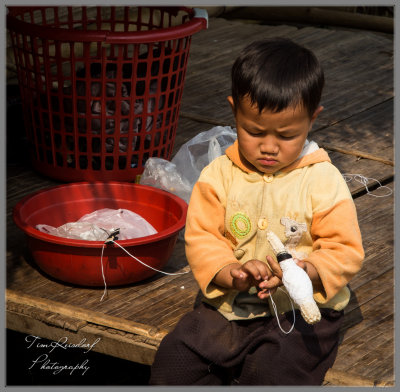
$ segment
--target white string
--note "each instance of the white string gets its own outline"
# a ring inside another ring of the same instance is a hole
[[[278,289],[284,292],[288,297],[290,301],[292,309],[293,315],[293,323],[289,331],[286,331],[282,328],[280,323],[276,305],[274,301],[271,293],[270,290],[268,290],[270,295],[270,297],[277,321],[278,325],[280,329],[283,333],[287,334],[291,333],[295,325],[295,311],[292,300],[291,299],[289,295],[283,290],[278,287]]]
[[[111,242],[118,246],[126,253],[141,264],[157,272],[167,275],[182,275],[190,272],[191,271],[187,271],[174,273],[165,272],[157,269],[143,262],[129,252],[123,247],[112,239],[108,239],[103,245],[101,255],[101,266],[102,274],[104,285],[104,291],[100,301],[101,302],[106,294],[107,290],[106,280],[105,278],[103,264],[103,255],[105,244]]]
[[[100,302],[102,302],[105,295],[106,295],[107,291],[107,287],[104,273],[103,262],[103,254],[105,246],[106,243],[103,243],[101,254],[101,268],[102,274],[104,285],[104,291],[102,296],[100,300]]]
[[[346,182],[349,182],[353,180],[358,182],[365,186],[368,195],[376,197],[385,197],[390,196],[393,192],[393,190],[387,186],[383,186],[377,179],[371,178],[366,177],[360,174],[352,174],[346,173],[342,175]],[[370,192],[370,191],[367,185],[369,181],[369,180],[373,180],[379,184],[379,187],[376,189],[385,188],[389,190],[389,192],[383,195],[378,195]]]

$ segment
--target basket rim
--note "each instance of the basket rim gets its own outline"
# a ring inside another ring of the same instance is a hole
[[[159,194],[168,195],[168,197],[176,202],[182,209],[182,215],[175,224],[166,229],[149,236],[135,238],[123,240],[118,240],[119,244],[124,247],[139,246],[166,239],[178,233],[186,225],[187,203],[179,197],[169,192],[151,186],[134,183],[115,181],[109,181],[105,182],[99,181],[95,182],[80,182],[64,184],[44,188],[25,196],[14,206],[12,215],[14,222],[26,235],[35,239],[51,243],[55,245],[90,248],[102,248],[104,241],[92,241],[60,237],[45,233],[25,223],[20,216],[20,211],[26,202],[36,196],[46,192],[62,188],[67,188],[73,186],[89,186],[120,185],[146,189],[150,190]]]
[[[14,31],[39,37],[46,40],[50,39],[55,41],[74,42],[103,42],[111,44],[116,43],[144,43],[166,41],[173,39],[178,39],[187,37],[203,29],[207,28],[207,19],[201,16],[197,16],[193,8],[185,7],[157,7],[151,6],[138,8],[147,8],[171,10],[179,10],[186,11],[191,19],[181,25],[145,31],[121,32],[112,32],[99,30],[81,31],[66,29],[55,27],[42,26],[35,24],[26,22],[18,19],[13,11],[27,9],[28,10],[52,8],[48,6],[25,7],[17,6],[9,6],[7,9],[7,28]],[[66,8],[73,8],[70,5]]]

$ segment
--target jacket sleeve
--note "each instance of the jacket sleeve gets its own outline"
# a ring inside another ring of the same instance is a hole
[[[314,292],[315,300],[321,304],[328,303],[341,289],[347,285],[352,278],[361,268],[364,257],[361,234],[357,219],[356,207],[346,184],[339,172],[335,171],[326,173],[320,180],[316,189],[313,189],[313,206],[314,212],[311,227],[311,234],[313,242],[312,251],[304,260],[309,262],[317,269],[324,288],[324,292]]]
[[[212,185],[212,170],[206,170],[194,186],[189,204],[186,225],[185,236],[186,256],[195,278],[206,298],[215,298],[224,294],[229,290],[216,285],[212,282],[213,278],[221,269],[230,264],[237,263],[230,241],[224,235],[225,230],[224,225],[225,219],[224,192],[223,187],[214,181],[215,186]]]

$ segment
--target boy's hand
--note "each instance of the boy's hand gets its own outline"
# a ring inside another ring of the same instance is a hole
[[[271,268],[271,270],[267,280],[264,281],[259,284],[259,288],[260,290],[258,294],[259,298],[264,298],[268,297],[269,293],[273,294],[279,286],[283,285],[282,279],[283,273],[278,262],[274,260],[271,256],[267,256],[267,260]],[[318,273],[313,265],[298,259],[294,258],[295,263],[307,273],[312,281],[313,287],[323,291],[323,287],[320,279]]]
[[[233,288],[239,291],[245,291],[249,290],[253,286],[258,287],[260,283],[267,279],[270,273],[268,266],[264,263],[259,260],[253,259],[248,261],[242,265],[237,267],[230,270],[231,277],[233,278],[232,282]]]
[[[274,260],[271,256],[267,256],[267,260],[272,270],[268,269],[268,277],[258,284],[258,289],[259,287],[258,297],[262,299],[267,298],[271,294],[272,294],[276,291],[278,287],[283,285],[282,280],[283,273],[278,262]]]
[[[247,291],[253,286],[257,287],[259,299],[264,299],[268,297],[276,291],[278,287],[283,285],[282,279],[283,273],[278,262],[270,256],[266,256],[270,267],[265,263],[259,260],[253,259],[248,261],[242,265],[238,263],[228,265],[220,271],[214,278],[214,283],[227,288],[233,288],[239,291]],[[297,264],[308,272],[312,271],[312,265],[308,265],[305,262],[294,259]],[[315,285],[317,282],[312,281]],[[318,275],[315,276],[319,279]]]

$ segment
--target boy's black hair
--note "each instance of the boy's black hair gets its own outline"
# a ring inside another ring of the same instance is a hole
[[[309,50],[286,38],[273,38],[254,42],[244,48],[241,52],[233,65],[231,74],[232,80],[232,95],[235,106],[239,106],[242,99],[248,95],[253,105],[257,105],[260,113],[264,109],[279,112],[291,106],[303,105],[311,117],[319,105],[324,84],[324,74],[321,66],[315,55]]]

